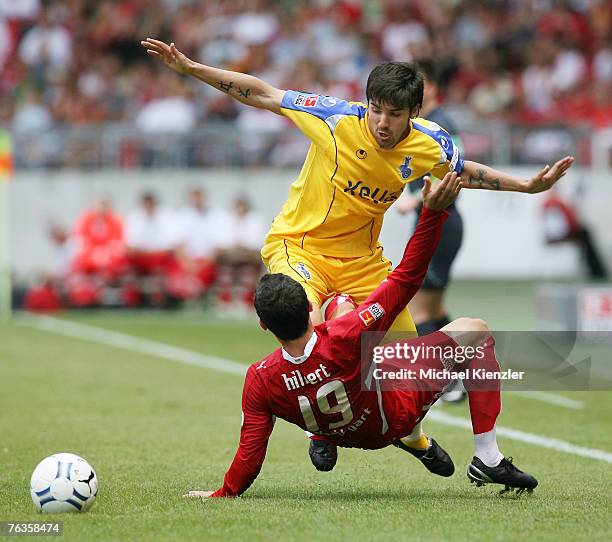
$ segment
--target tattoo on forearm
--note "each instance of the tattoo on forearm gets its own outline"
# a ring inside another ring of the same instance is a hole
[[[219,81],[219,86],[220,90],[229,94],[232,88],[233,88],[233,84],[234,83],[230,82]]]
[[[245,90],[243,90],[239,85],[238,90],[239,97],[248,98],[251,93],[251,89],[249,88],[248,88]]]
[[[470,187],[483,189],[487,189],[500,190],[500,181],[498,178],[492,179],[488,178],[486,171],[482,169],[478,169],[476,172],[476,176],[470,176],[468,180]]]
[[[231,82],[219,81],[218,84],[220,90],[228,94],[232,94],[232,90],[236,90],[237,96],[246,99],[250,97],[252,90],[249,88],[244,89],[238,85],[237,89],[234,89],[234,84]]]

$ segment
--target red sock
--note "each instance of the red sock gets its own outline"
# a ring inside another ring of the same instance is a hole
[[[500,379],[489,379],[475,378],[463,381],[468,394],[471,419],[474,434],[484,433],[492,430],[501,411]],[[477,369],[483,369],[487,372],[499,372],[500,368],[495,354],[493,337],[489,337],[482,344],[483,357],[479,358],[477,352],[469,365],[470,373]]]

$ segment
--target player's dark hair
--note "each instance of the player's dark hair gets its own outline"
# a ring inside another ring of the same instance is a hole
[[[373,100],[380,104],[384,103],[398,108],[411,110],[422,107],[424,82],[423,77],[414,64],[403,62],[386,62],[376,66],[369,74],[366,87],[366,95],[368,102]]]
[[[283,340],[294,340],[304,335],[308,328],[309,318],[308,300],[304,288],[296,281],[285,274],[265,274],[260,280],[255,291],[254,305],[259,318],[274,335]]]

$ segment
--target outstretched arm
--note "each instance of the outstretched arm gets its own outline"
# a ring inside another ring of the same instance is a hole
[[[430,179],[426,177],[423,189],[423,209],[416,229],[406,247],[401,261],[386,279],[380,284],[356,310],[340,318],[335,322],[341,322],[343,318],[351,319],[372,331],[387,331],[397,316],[420,288],[430,262],[440,240],[443,225],[447,215],[444,211],[456,198],[461,188],[461,180],[455,172],[446,174],[443,180],[432,189]]]
[[[462,175],[462,188],[480,189],[521,192],[533,194],[545,191],[552,187],[559,179],[563,177],[574,161],[574,157],[568,156],[556,162],[552,167],[547,165],[536,175],[530,179],[521,179],[479,163],[465,160]]]
[[[162,60],[165,64],[179,74],[190,75],[229,95],[244,104],[262,109],[266,109],[280,115],[280,107],[285,91],[277,88],[251,75],[225,70],[201,64],[192,60],[178,50],[173,42],[169,45],[162,41],[151,38],[141,41],[147,53]]]
[[[236,497],[248,489],[258,475],[265,458],[269,438],[273,428],[273,417],[267,406],[265,387],[257,376],[257,367],[253,364],[247,371],[243,392],[242,405],[243,419],[238,450],[230,467],[225,476],[223,485],[215,491],[190,491],[184,496],[197,498],[216,497]]]

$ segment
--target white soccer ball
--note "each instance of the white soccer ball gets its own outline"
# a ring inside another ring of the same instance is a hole
[[[72,453],[58,453],[43,459],[35,468],[32,475],[30,485],[32,500],[39,511],[46,513],[84,512],[92,506],[98,492],[98,481],[95,471],[86,460]]]

